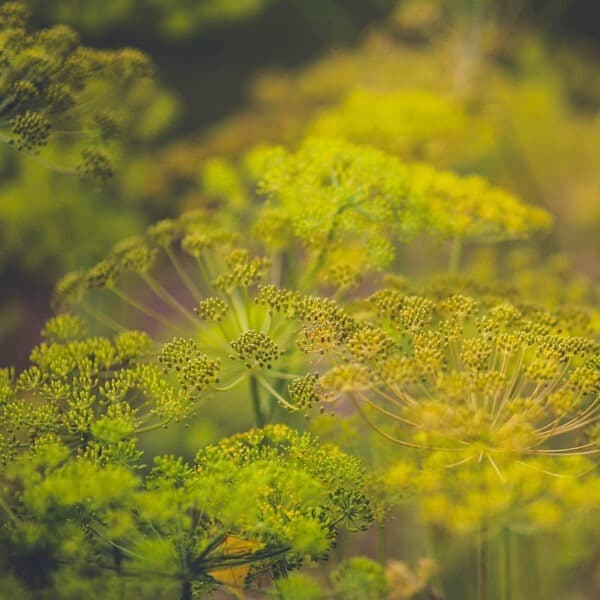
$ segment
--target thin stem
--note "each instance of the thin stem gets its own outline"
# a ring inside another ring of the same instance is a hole
[[[359,398],[364,402],[379,412],[389,417],[395,421],[403,423],[410,426],[418,428],[417,423],[403,418],[395,413],[384,408],[378,405],[377,403],[370,400],[367,395],[359,391],[355,392]]]
[[[300,377],[303,375],[295,373],[287,372],[272,369],[269,371],[270,375],[275,376],[279,378],[292,380]]]
[[[8,515],[13,522],[18,525],[20,521],[19,520],[19,519],[12,510],[8,504],[0,494],[0,505]]]
[[[370,420],[360,405],[360,402],[352,394],[349,397],[358,413],[370,428],[387,440],[395,444],[407,447],[419,449],[439,450],[448,451],[460,451],[463,449],[453,448],[445,448],[431,447],[404,441],[390,435],[375,425],[371,419]]]
[[[388,554],[388,542],[387,531],[385,522],[383,522],[378,525],[377,535],[378,545],[378,558],[381,565],[385,568],[387,562]]]
[[[271,393],[276,400],[283,406],[287,408],[288,410],[293,411],[297,411],[297,407],[296,407],[285,400],[267,381],[262,378],[258,378],[258,382],[270,393]]]
[[[448,272],[451,274],[455,274],[459,273],[462,254],[462,248],[463,246],[461,238],[457,236],[452,241],[450,254],[448,268]]]
[[[240,298],[238,289],[233,289],[229,295],[232,301],[234,312],[237,316],[241,330],[246,331],[250,329],[246,307]]]
[[[139,302],[121,290],[115,287],[109,289],[123,301],[147,316],[152,318],[169,328],[173,324],[168,320],[159,313]]]
[[[512,596],[511,589],[511,581],[512,577],[511,568],[511,548],[510,529],[506,525],[503,530],[502,542],[503,550],[503,561],[504,565],[503,574],[503,600],[511,600]]]
[[[265,417],[262,411],[260,399],[260,391],[258,385],[258,380],[255,375],[251,375],[249,379],[250,383],[250,390],[252,405],[255,417],[255,420],[257,427],[261,428],[265,426],[266,421]]]
[[[202,296],[200,292],[185,269],[176,255],[168,245],[164,247],[165,252],[180,278],[196,302],[201,302]]]
[[[145,433],[159,429],[164,427],[169,424],[169,420],[166,420],[159,423],[157,423],[136,429],[135,432],[136,434]]]
[[[192,600],[193,596],[192,597],[192,592],[191,581],[185,579],[182,583],[181,593],[180,598],[180,600]]]
[[[147,273],[142,272],[139,274],[142,279],[155,294],[159,298],[178,312],[185,318],[189,320],[194,326],[198,326],[198,320],[193,313],[192,313],[175,298],[158,282]]]
[[[109,329],[119,332],[126,330],[126,327],[122,325],[113,319],[102,313],[83,301],[82,301],[79,306],[85,312],[94,319]]]
[[[247,373],[245,371],[242,375],[237,378],[231,383],[227,385],[220,387],[215,387],[214,389],[219,392],[228,391],[232,389],[238,385],[242,381],[247,377]]]
[[[479,531],[478,540],[478,576],[477,580],[478,594],[478,600],[487,600],[488,559],[487,536],[487,528],[484,521],[482,521]]]

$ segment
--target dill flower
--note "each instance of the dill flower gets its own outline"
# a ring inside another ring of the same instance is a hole
[[[594,453],[599,450],[594,442],[586,439],[586,433],[598,417],[598,395],[600,391],[599,348],[594,340],[579,336],[579,323],[565,315],[560,317],[533,306],[516,306],[506,302],[487,306],[470,297],[454,295],[437,302],[385,288],[369,298],[374,323],[358,323],[355,332],[330,352],[338,364],[319,378],[325,397],[348,396],[360,412],[366,405],[407,432],[405,437],[397,437],[381,431],[390,440],[404,446],[446,451],[462,462],[485,460],[502,472],[496,461],[511,456],[557,456]],[[361,386],[350,385],[360,373]]]
[[[257,424],[264,424],[278,405],[297,411],[299,406],[288,400],[286,390],[293,393],[305,411],[317,403],[310,374],[317,372],[318,356],[338,351],[339,344],[346,344],[356,360],[353,367],[339,365],[318,384],[366,389],[373,376],[369,357],[361,352],[391,359],[383,376],[388,382],[401,371],[407,381],[420,376],[411,372],[411,360],[429,361],[429,374],[443,366],[443,352],[439,343],[441,332],[419,330],[430,321],[435,308],[432,299],[407,296],[398,301],[393,290],[381,291],[374,301],[391,320],[416,333],[414,358],[399,356],[393,338],[375,327],[369,328],[356,321],[332,299],[309,294],[323,290],[321,275],[334,279],[337,298],[342,298],[369,268],[362,262],[344,263],[355,256],[346,246],[359,250],[362,244],[381,259],[380,268],[393,256],[393,233],[387,226],[401,230],[434,227],[426,190],[420,203],[411,202],[411,169],[379,151],[342,142],[317,140],[309,141],[295,155],[278,148],[267,152],[261,186],[273,195],[265,211],[279,210],[312,251],[302,274],[286,267],[298,252],[293,234],[285,247],[267,249],[266,256],[252,250],[252,237],[242,248],[237,231],[219,226],[219,216],[212,218],[202,211],[159,222],[149,227],[143,235],[118,243],[109,256],[83,273],[69,274],[56,286],[56,307],[72,305],[109,328],[124,328],[108,312],[99,312],[89,300],[100,296],[110,303],[117,303],[132,311],[128,326],[149,327],[164,342],[192,346],[211,364],[218,364],[218,381],[207,375],[217,393],[248,388]],[[475,232],[497,227],[510,236],[509,225],[492,216],[493,226],[461,206]],[[200,367],[189,354],[171,380],[184,385],[186,367],[194,374]],[[460,178],[440,172],[432,181],[437,185],[456,185],[460,189]],[[477,206],[483,183],[477,179],[478,192],[465,200]],[[299,194],[315,199],[315,215],[309,201],[299,203]],[[528,208],[514,200],[525,222]],[[190,376],[182,392],[191,392],[195,387]],[[456,307],[462,317],[468,316],[468,307]],[[495,210],[503,214],[508,209],[500,204]],[[320,211],[334,212],[329,220]],[[464,180],[467,191],[473,188],[469,180]],[[203,388],[204,375],[197,384]],[[281,287],[284,279],[290,288]],[[442,327],[451,328],[450,320]]]
[[[385,267],[388,262],[379,262],[377,255],[369,252],[367,241],[371,239],[408,238],[419,230],[424,208],[410,196],[405,169],[397,160],[373,148],[356,146],[340,140],[310,139],[303,144],[295,154],[275,147],[264,161],[259,182],[259,192],[267,196],[266,210],[263,218],[271,221],[278,213],[285,230],[284,236],[292,235],[315,254],[318,262],[323,263],[328,257],[327,253],[338,248],[349,249],[355,240],[364,253],[362,262],[365,268]],[[383,261],[393,258],[393,254],[383,255]],[[257,226],[259,233],[263,226],[260,220]]]
[[[132,569],[140,569],[151,578],[181,580],[183,587],[192,582],[195,589],[206,592],[235,583],[239,586],[251,586],[257,580],[296,568],[307,558],[319,560],[326,556],[340,527],[364,528],[371,520],[368,497],[362,491],[364,472],[358,462],[332,446],[321,445],[309,434],[301,435],[279,424],[233,436],[201,450],[190,465],[171,456],[157,458],[146,489],[140,496],[136,507],[139,531],[129,535],[129,546],[133,552],[127,561]],[[142,533],[149,525],[165,534],[164,539],[149,538]],[[160,552],[158,570],[152,574],[152,552]]]
[[[494,140],[494,133],[489,123],[471,113],[460,99],[421,89],[376,90],[360,87],[353,90],[338,104],[320,113],[309,128],[311,135],[327,137],[340,137],[355,143],[371,144],[406,160],[420,160],[439,165],[457,164],[458,160],[465,162],[471,157],[488,152]],[[470,132],[464,136],[465,129]]]
[[[47,362],[38,358],[37,364],[15,382],[13,373],[0,371],[0,426],[4,466],[0,490],[0,563],[5,571],[35,593],[65,593],[60,585],[80,586],[79,592],[88,595],[116,585],[123,592],[154,594],[178,587],[182,598],[235,585],[249,587],[265,577],[275,578],[301,565],[303,561],[325,559],[340,529],[365,529],[373,519],[362,464],[332,445],[321,444],[312,434],[302,435],[280,424],[234,436],[200,450],[192,464],[172,456],[156,456],[152,470],[145,478],[139,468],[142,454],[135,441],[142,430],[144,400],[131,392],[129,370],[124,367],[111,374],[110,355],[119,364],[128,363],[107,340],[91,338],[76,349],[56,347],[57,356]],[[87,378],[83,368],[93,369],[97,355],[104,353],[103,367],[95,376],[104,383],[53,386],[52,381],[64,382],[63,373],[69,372],[74,380]],[[142,347],[144,351],[132,360],[134,365],[145,353],[146,342],[130,331],[127,338],[117,345],[123,348]],[[153,400],[146,387],[153,374],[144,373],[146,402]],[[48,396],[59,392],[62,406]],[[82,435],[76,440],[71,434],[74,425]],[[80,426],[83,417],[92,424],[83,430]],[[83,394],[97,394],[95,402]],[[86,353],[86,342],[94,351]],[[86,407],[94,410],[85,417]],[[47,370],[61,372],[44,375]]]
[[[280,315],[272,309],[287,304],[290,310],[296,310],[296,297],[272,284],[268,283],[274,278],[271,259],[255,255],[236,245],[235,236],[224,230],[207,227],[204,215],[187,214],[176,220],[164,220],[148,228],[144,235],[126,240],[115,246],[111,254],[85,272],[68,274],[56,287],[55,306],[59,309],[70,308],[105,327],[119,331],[136,325],[147,329],[163,344],[150,361],[184,397],[189,395],[189,405],[194,406],[209,393],[228,394],[248,389],[257,424],[264,425],[278,406],[294,407],[285,397],[288,383],[298,371],[303,372],[306,357],[293,343],[296,322],[287,315]],[[101,312],[95,307],[94,299],[99,296],[124,307],[129,313],[127,325],[118,322],[108,309]],[[177,277],[177,289],[166,282],[168,272]],[[310,307],[304,302],[304,312]]]
[[[0,37],[3,77],[0,86],[0,140],[12,145],[18,150],[36,154],[52,141],[71,136],[68,145],[76,147],[81,156],[79,165],[60,167],[48,164],[57,170],[72,173],[79,172],[83,177],[102,182],[113,175],[107,144],[118,138],[122,129],[130,125],[123,99],[134,97],[133,88],[137,88],[138,95],[142,81],[152,78],[153,70],[147,57],[141,52],[131,49],[112,51],[94,50],[81,45],[78,34],[67,25],[57,25],[47,29],[32,30],[28,8],[21,2],[4,2],[0,8]],[[73,140],[72,135],[85,132],[88,141],[83,145]],[[89,114],[81,110],[84,106],[89,109]]]
[[[481,177],[463,177],[419,164],[406,164],[375,148],[333,139],[309,138],[294,153],[279,147],[261,151],[258,191],[268,198],[256,228],[259,235],[263,235],[268,243],[280,244],[291,237],[296,238],[315,256],[316,269],[328,266],[330,273],[343,272],[342,286],[364,271],[388,267],[394,257],[394,246],[423,232],[435,238],[454,240],[457,245],[468,242],[488,243],[529,237],[536,232],[550,228],[551,218],[544,210],[527,205],[511,194],[492,186]],[[273,230],[274,223],[280,230]]]
[[[66,313],[48,322],[42,334],[47,338],[31,352],[31,366],[17,376],[8,370],[3,370],[0,422],[3,462],[9,461],[41,437],[52,437],[61,441],[73,454],[91,457],[102,463],[111,462],[130,464],[141,457],[134,441],[138,435],[190,417],[196,410],[202,392],[209,393],[217,378],[218,363],[194,352],[185,354],[185,369],[178,376],[184,385],[172,384],[164,377],[162,363],[170,366],[183,355],[176,342],[163,346],[156,360],[155,346],[146,333],[129,330],[123,331],[112,338],[87,336],[83,321]],[[193,380],[193,393],[185,391],[185,385]]]
[[[501,457],[495,459],[503,478],[490,462],[470,462],[457,466],[447,452],[431,451],[425,456],[401,456],[381,474],[385,485],[408,498],[417,501],[422,520],[441,531],[461,536],[468,536],[484,527],[488,530],[486,536],[491,539],[504,529],[540,533],[558,531],[568,521],[574,528],[596,517],[600,491],[600,482],[593,462],[584,456],[531,456],[524,460],[507,460]]]

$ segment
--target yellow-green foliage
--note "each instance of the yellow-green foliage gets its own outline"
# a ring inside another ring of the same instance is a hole
[[[598,185],[594,158],[598,154],[597,105],[593,91],[597,78],[592,64],[564,48],[551,46],[516,22],[509,36],[500,23],[519,14],[496,3],[471,5],[420,0],[415,3],[401,2],[397,13],[386,23],[368,32],[357,46],[330,52],[302,69],[262,73],[254,83],[252,104],[196,140],[178,143],[157,157],[158,164],[151,177],[153,192],[185,188],[187,205],[205,201],[202,185],[198,186],[198,162],[208,157],[237,157],[258,141],[273,141],[294,146],[309,133],[341,136],[350,141],[370,144],[409,160],[423,160],[464,173],[478,173],[522,198],[550,208],[558,218],[558,238],[570,248],[577,248],[579,266],[593,264],[594,232],[599,219],[593,191]]]
[[[77,33],[65,25],[34,31],[28,21],[29,14],[24,4],[19,2],[6,2],[0,8],[0,40],[3,50],[3,75],[0,89],[1,107],[2,140],[13,145],[19,150],[37,152],[55,137],[80,135],[84,132],[87,139],[81,151],[81,158],[78,165],[67,165],[73,172],[77,170],[86,178],[102,181],[113,174],[106,151],[102,146],[119,137],[125,119],[135,107],[136,96],[144,95],[139,82],[152,76],[152,67],[147,57],[137,50],[101,51],[81,46]]]
[[[21,3],[4,2],[0,7],[2,149],[1,267],[52,272],[52,265],[75,267],[57,286],[53,305],[61,314],[48,322],[25,370],[0,369],[0,596],[31,598],[200,598],[218,592],[279,598],[384,599],[470,595],[467,573],[477,571],[479,597],[529,595],[510,572],[525,571],[514,551],[525,534],[559,542],[545,579],[549,587],[571,563],[582,573],[595,557],[584,545],[594,534],[600,495],[595,458],[600,450],[600,361],[597,286],[574,273],[564,255],[549,253],[569,236],[565,216],[582,226],[581,249],[598,224],[593,198],[596,153],[595,78],[585,87],[559,49],[552,52],[536,37],[502,29],[505,3],[462,3],[405,1],[355,49],[339,50],[297,71],[259,77],[253,89],[251,106],[229,121],[154,158],[138,151],[168,127],[177,105],[151,78],[151,67],[141,52],[89,50],[67,26],[34,30]],[[128,31],[127,19],[143,5],[148,35],[189,36],[211,25],[256,16],[274,1],[173,3],[150,0],[120,0],[78,12],[85,29]],[[339,530],[363,530],[376,521],[380,564],[351,555],[351,542]],[[368,460],[371,472],[337,446],[291,428],[318,413],[312,428]],[[429,526],[438,564],[425,558],[413,568],[386,555],[423,557],[421,525]],[[539,205],[551,207],[560,228],[555,238],[523,250],[523,242],[550,228],[553,218]],[[144,228],[141,205],[163,218],[188,205],[198,209]],[[110,179],[114,166],[122,168],[103,191],[81,193],[86,182]],[[310,569],[335,549],[339,563],[327,572]],[[73,4],[48,2],[44,14],[64,14]],[[448,274],[431,276],[450,249]],[[473,545],[478,545],[478,569],[470,567]],[[66,238],[78,246],[68,253]]]
[[[153,345],[145,334],[127,330],[112,339],[87,337],[81,320],[65,314],[48,323],[43,333],[48,340],[32,351],[32,366],[17,376],[7,369],[0,372],[0,435],[3,470],[0,483],[2,583],[7,576],[22,581],[24,599],[48,592],[59,598],[71,597],[73,585],[84,595],[127,589],[150,596],[179,588],[183,598],[191,588],[207,592],[231,583],[232,571],[249,583],[264,572],[276,574],[298,566],[305,558],[324,559],[341,527],[364,529],[373,518],[361,464],[332,445],[322,445],[310,434],[301,435],[282,425],[241,434],[200,450],[191,465],[173,456],[156,457],[148,477],[143,477],[143,454],[137,437],[190,416],[198,408],[192,396],[172,387],[153,358]],[[183,373],[189,377],[194,363],[171,343],[162,348],[160,356],[165,360],[187,359]],[[32,581],[27,574],[40,555],[46,557]],[[217,367],[204,361],[204,371]]]
[[[469,159],[479,156],[489,150],[495,134],[488,124],[472,116],[464,105],[456,98],[421,90],[382,91],[359,88],[353,91],[337,106],[320,113],[310,127],[311,134],[328,137],[341,137],[350,141],[375,145],[395,155],[412,160],[421,160],[439,165],[468,163]],[[469,130],[469,135],[465,135],[465,130]]]
[[[289,577],[277,581],[272,592],[273,596],[281,600],[319,600],[333,598],[346,598],[350,600],[382,600],[389,597],[388,581],[384,568],[370,559],[363,557],[355,557],[341,562],[337,568],[329,574],[328,580],[320,583],[316,578],[300,573],[293,573]]]
[[[365,404],[407,428],[410,433],[396,442],[410,446],[444,450],[466,462],[483,458],[493,464],[498,457],[588,452],[595,451],[595,442],[584,439],[596,414],[600,389],[599,344],[585,336],[589,322],[583,314],[554,315],[532,306],[515,306],[507,302],[486,306],[472,298],[455,294],[437,303],[423,297],[405,295],[393,289],[383,289],[369,298],[376,324],[364,323],[341,346],[331,349],[343,360],[320,378],[318,386],[325,398],[335,398],[347,392],[358,408]]]
[[[259,234],[276,245],[288,242],[291,235],[297,237],[305,246],[319,254],[319,260],[324,261],[327,253],[338,253],[357,269],[386,267],[394,257],[392,244],[397,240],[404,241],[423,231],[434,237],[455,238],[465,241],[498,241],[529,237],[532,233],[550,227],[551,219],[545,211],[525,205],[512,195],[489,185],[484,179],[477,177],[462,177],[418,164],[403,164],[393,157],[371,147],[354,145],[343,140],[308,139],[295,154],[278,147],[269,151],[261,150],[259,176],[259,192],[267,196],[267,204],[257,226]]]
[[[149,318],[158,329],[158,337],[167,342],[156,356],[161,368],[186,395],[204,397],[205,388],[227,395],[249,389],[257,424],[262,425],[278,404],[292,406],[280,395],[288,376],[305,363],[304,355],[295,348],[293,342],[294,322],[271,312],[269,289],[260,285],[279,279],[280,274],[271,268],[271,261],[264,257],[256,257],[235,244],[235,236],[205,220],[201,214],[189,214],[177,220],[166,220],[148,228],[144,236],[127,240],[115,247],[111,255],[87,271],[68,274],[57,286],[55,300],[57,307],[73,306],[105,325],[121,327],[107,310],[99,314],[93,303],[101,295],[129,310],[129,323],[148,324]],[[182,287],[178,295],[163,282],[166,264],[177,277]],[[148,303],[145,293],[150,293],[159,303],[153,306]]]
[[[386,440],[406,449],[397,451],[397,462],[390,470],[386,484],[423,497],[421,508],[427,519],[452,530],[476,529],[485,519],[546,527],[556,527],[566,515],[587,514],[596,505],[594,463],[586,459],[598,452],[597,421],[600,380],[598,343],[581,335],[589,334],[589,318],[577,313],[555,315],[528,305],[517,307],[506,302],[488,305],[465,296],[454,295],[437,302],[384,288],[369,299],[375,321],[357,323],[349,336],[326,341],[315,329],[315,319],[305,321],[304,331],[315,343],[313,349],[330,355],[334,366],[309,383],[313,402],[349,401],[370,426]],[[337,321],[323,314],[324,323],[331,329]],[[582,498],[588,492],[590,503]]]
[[[0,141],[0,166],[3,175],[0,187],[0,275],[19,272],[19,285],[2,297],[0,312],[12,322],[0,332],[0,339],[4,340],[25,322],[23,289],[35,289],[42,295],[56,278],[67,270],[90,264],[118,240],[141,229],[148,219],[141,206],[123,199],[129,184],[131,154],[138,154],[140,144],[150,144],[171,125],[177,111],[177,103],[173,95],[163,90],[153,76],[153,68],[146,54],[134,49],[98,50],[81,45],[77,32],[64,25],[39,30],[31,23],[23,3],[6,1],[0,7],[0,43],[2,50],[0,93]]]
[[[41,436],[57,436],[68,444],[74,453],[97,457],[98,462],[114,461],[126,464],[139,458],[138,452],[129,439],[136,431],[155,428],[186,417],[195,410],[187,395],[169,385],[161,376],[162,368],[147,362],[152,353],[152,342],[145,333],[131,331],[122,332],[112,340],[102,337],[84,338],[85,328],[79,319],[64,314],[49,323],[45,329],[47,341],[34,348],[31,355],[32,366],[25,370],[9,385],[1,415],[3,460],[7,461]],[[137,396],[141,399],[135,406],[126,402]]]
[[[244,248],[236,247],[237,228],[227,219],[228,228],[221,228],[218,213],[212,217],[201,212],[187,214],[176,220],[164,220],[148,228],[144,235],[118,243],[108,257],[87,271],[68,275],[57,287],[56,306],[78,305],[96,319],[99,314],[88,302],[96,297],[94,290],[125,305],[145,319],[150,318],[163,330],[162,339],[171,340],[159,356],[163,365],[187,392],[220,382],[215,389],[225,391],[249,385],[257,423],[262,424],[277,404],[293,408],[281,394],[288,374],[308,368],[303,351],[319,349],[319,340],[336,345],[338,335],[349,336],[353,331],[344,329],[350,322],[330,300],[303,296],[293,289],[319,290],[323,280],[341,292],[357,284],[370,269],[381,269],[393,260],[395,243],[421,231],[468,240],[487,237],[492,239],[524,235],[547,222],[547,216],[477,179],[464,179],[418,166],[407,166],[373,148],[317,139],[304,145],[295,155],[278,148],[262,151],[259,189],[270,196],[255,228],[260,238],[266,239],[270,256],[253,256]],[[182,287],[180,295],[161,282],[166,265],[178,278]],[[294,318],[313,320],[310,334],[304,331],[294,344]],[[445,190],[458,196],[450,203],[456,212],[439,211],[439,202],[446,200]],[[301,410],[311,406],[311,394],[298,383],[293,390],[304,399]],[[310,251],[303,270],[295,237]],[[151,294],[160,304],[152,306],[142,294]],[[283,269],[284,260],[297,262],[293,269]],[[293,290],[278,288],[284,279]],[[484,209],[482,195],[486,190],[489,197]],[[277,241],[270,235],[277,226]],[[431,190],[435,185],[440,191],[435,196]],[[326,321],[339,318],[341,325]],[[109,313],[109,324],[116,325]]]
[[[522,461],[499,461],[500,474],[489,462],[456,465],[454,459],[445,452],[433,452],[421,460],[405,457],[389,468],[383,477],[385,485],[417,501],[421,517],[428,523],[448,532],[464,535],[476,532],[485,522],[493,535],[504,526],[530,533],[557,530],[568,520],[573,528],[595,518],[600,497],[600,481],[594,471],[594,463],[584,457],[537,457]]]

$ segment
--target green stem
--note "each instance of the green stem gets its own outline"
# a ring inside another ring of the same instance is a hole
[[[200,302],[202,300],[202,296],[200,292],[175,254],[169,246],[165,246],[164,249],[168,257],[185,286],[193,297],[196,302]]]
[[[228,391],[232,389],[238,385],[242,381],[247,377],[247,373],[243,373],[243,374],[234,380],[229,384],[221,387],[215,387],[214,389],[217,391],[221,392]]]
[[[435,531],[430,527],[425,530],[424,541],[427,555],[433,559],[436,564],[443,564],[443,560],[441,557],[443,553],[440,541],[436,539]],[[432,582],[433,589],[430,588],[428,592],[432,599],[445,597],[444,590],[444,585],[441,570],[437,570],[437,571]]]
[[[103,325],[109,329],[119,332],[125,331],[127,327],[125,327],[113,319],[109,317],[98,311],[94,308],[88,304],[82,301],[79,305],[83,311]]]
[[[512,577],[511,568],[511,550],[510,529],[505,525],[503,532],[502,542],[503,550],[504,573],[503,574],[504,585],[503,594],[503,600],[511,600],[512,595],[511,590],[511,581]]]
[[[2,496],[0,494],[0,506],[7,514],[14,523],[18,525],[20,521],[11,508]]]
[[[180,600],[192,600],[192,593],[191,582],[188,580],[184,580],[182,583]]]
[[[279,403],[283,406],[287,408],[292,411],[297,409],[291,404],[274,388],[264,379],[259,377],[257,380],[259,384],[263,386],[271,395],[273,399],[275,404]],[[273,409],[270,411],[273,412]]]
[[[478,600],[487,600],[488,557],[487,538],[487,529],[484,521],[482,523],[479,530],[478,549],[478,576],[477,580],[478,596]]]
[[[313,280],[321,269],[325,261],[326,253],[325,247],[320,251],[316,259],[311,267],[305,271],[305,274],[300,283],[300,289],[312,289]]]
[[[163,287],[160,283],[147,273],[139,273],[141,278],[155,294],[159,298],[168,305],[178,312],[185,318],[189,320],[193,326],[198,326],[198,320],[196,316],[185,308],[182,304],[167,291]]]
[[[260,428],[264,427],[266,422],[265,417],[262,411],[260,400],[260,394],[259,389],[258,380],[255,375],[251,375],[249,379],[250,381],[250,388],[253,411],[254,411],[256,425]]]
[[[149,425],[136,429],[135,432],[137,434],[146,433],[157,430],[163,428],[169,424],[169,420],[166,420],[159,423],[154,423],[156,424]]]
[[[383,522],[378,524],[377,536],[378,542],[378,556],[380,564],[385,568],[387,563],[388,555],[388,542],[387,531],[385,522]]]
[[[145,315],[154,319],[160,323],[168,327],[172,325],[170,321],[161,315],[161,314],[146,306],[142,303],[136,300],[123,291],[113,286],[114,287],[108,288],[120,299]]]
[[[312,267],[306,271],[301,283],[301,288],[309,288],[313,278],[315,277],[323,266],[330,246],[334,239],[339,219],[343,212],[349,208],[356,207],[352,197],[348,202],[338,207],[332,218],[331,225],[326,238],[326,243],[321,249]]]
[[[462,255],[462,250],[463,246],[461,238],[457,236],[452,240],[451,249],[448,267],[448,272],[451,274],[456,274],[459,272]]]

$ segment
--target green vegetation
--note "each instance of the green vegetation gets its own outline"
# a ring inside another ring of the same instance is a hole
[[[185,38],[192,49],[199,32],[262,28],[274,14],[305,14],[318,23],[351,21],[360,10],[300,3],[254,2],[165,3],[137,0],[96,4],[0,2],[0,280],[7,293],[0,306],[0,339],[7,366],[0,368],[0,596],[17,600],[265,598],[284,600],[504,600],[596,597],[597,585],[600,488],[600,314],[594,243],[599,230],[594,195],[598,116],[597,69],[587,50],[567,45],[553,20],[541,35],[525,17],[528,2],[371,2],[366,9],[387,17],[351,47],[321,54],[302,67],[258,76],[244,107],[235,115],[185,139],[177,137],[176,114],[189,120],[189,97],[180,103],[159,84],[150,59],[141,51],[90,48],[68,25],[48,24],[57,16],[97,39],[130,31],[134,40]],[[22,334],[25,317],[42,332],[32,341]],[[569,14],[557,3],[555,17]]]

